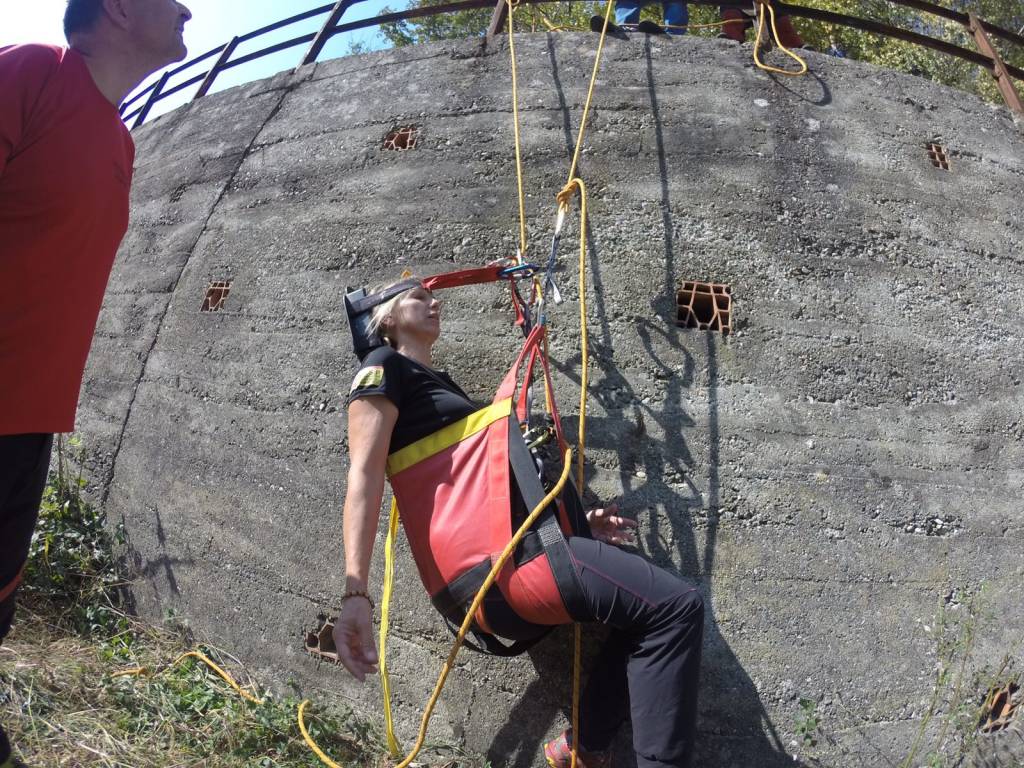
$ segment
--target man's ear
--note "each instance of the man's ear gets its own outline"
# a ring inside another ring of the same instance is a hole
[[[102,5],[104,14],[110,21],[115,26],[120,29],[125,29],[129,26],[129,22],[131,11],[130,4],[131,0],[103,0]]]

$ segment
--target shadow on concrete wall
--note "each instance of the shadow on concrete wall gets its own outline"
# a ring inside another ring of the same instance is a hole
[[[125,556],[135,589],[145,583],[153,591],[155,599],[160,600],[158,584],[165,582],[171,594],[163,597],[179,597],[181,593],[174,569],[178,565],[193,566],[195,561],[191,558],[173,557],[167,551],[167,537],[158,505],[154,504],[149,508],[155,523],[155,535],[161,554],[157,557],[145,561],[138,550],[132,543],[131,533],[123,519],[125,542]],[[129,588],[124,594],[130,612],[135,613],[137,609],[136,600]]]
[[[658,322],[639,319],[637,331],[645,352],[669,383],[663,407],[646,406],[614,361],[613,341],[600,264],[600,250],[588,230],[593,305],[600,322],[589,347],[600,371],[591,392],[607,411],[620,411],[620,416],[590,417],[593,447],[616,451],[623,494],[623,510],[650,508],[652,516],[645,541],[637,543],[650,560],[679,573],[685,579],[698,582],[706,602],[701,708],[694,765],[711,766],[755,765],[766,768],[800,765],[788,752],[765,709],[754,684],[721,634],[715,619],[713,579],[720,496],[720,451],[717,354],[721,339],[709,333],[685,332],[673,328],[676,275],[668,165],[664,149],[661,118],[648,41],[645,47],[649,91],[656,136],[665,256],[664,288],[651,304]],[[506,724],[495,736],[487,756],[492,762],[518,768],[530,768],[542,748],[542,735],[562,716],[568,719],[571,694],[571,632],[563,630],[529,654],[538,674],[515,705]],[[705,499],[694,479],[695,462],[681,429],[700,426],[681,408],[684,393],[694,385],[694,354],[698,345],[707,364],[708,488]],[[549,35],[549,57],[563,114],[567,146],[571,152],[573,139],[552,41]],[[562,375],[579,383],[579,355],[565,361],[552,361]],[[632,763],[628,728],[624,728],[616,747],[617,763]],[[585,631],[587,655],[591,657],[604,632],[588,626]],[[706,521],[703,551],[699,552],[694,520]],[[655,441],[646,426],[646,419],[652,419],[665,439]],[[566,434],[576,433],[575,418],[565,417]],[[655,336],[661,349],[670,348],[672,360],[664,360],[656,349]],[[655,501],[659,499],[673,499],[661,513]],[[667,527],[672,535],[666,539],[658,534]]]

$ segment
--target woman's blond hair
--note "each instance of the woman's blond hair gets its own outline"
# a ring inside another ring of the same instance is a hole
[[[405,292],[402,292],[383,303],[373,308],[368,326],[368,330],[371,335],[379,333],[388,345],[394,347],[396,342],[384,331],[384,324]],[[419,280],[417,276],[409,275],[398,280],[377,286],[370,293],[377,294],[387,290],[392,287],[410,279]]]

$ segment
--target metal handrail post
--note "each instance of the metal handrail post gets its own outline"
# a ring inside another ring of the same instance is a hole
[[[227,63],[237,46],[239,41],[239,37],[235,35],[224,47],[217,60],[207,74],[193,98],[194,101],[205,96],[208,92],[217,76]]]
[[[969,21],[967,26],[974,36],[976,44],[980,51],[991,59],[993,64],[992,74],[996,81],[997,86],[1006,103],[1011,110],[1024,117],[1024,105],[1004,62],[989,39],[981,22],[974,13],[970,11],[968,15]]]
[[[160,94],[170,75],[170,71],[165,71],[157,82],[145,104],[139,113],[133,126],[133,129],[142,125],[151,108],[159,98]]]
[[[324,47],[334,33],[334,28],[348,8],[360,0],[337,0],[327,19],[311,43],[301,62],[299,67],[315,62]]]
[[[508,15],[508,8],[506,0],[497,0],[486,35],[488,40],[498,34],[504,26]]]

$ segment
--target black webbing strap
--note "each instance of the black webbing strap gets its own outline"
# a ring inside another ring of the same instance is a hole
[[[589,620],[590,615],[566,539],[558,521],[557,503],[552,503],[541,514],[538,520],[516,548],[514,559],[517,567],[545,553],[567,613],[575,621]],[[444,618],[449,629],[455,634],[465,617],[467,609],[486,579],[491,567],[491,559],[485,559],[462,574],[430,598],[431,602]],[[509,433],[509,461],[518,495],[528,511],[532,510],[547,496],[532,456],[517,425],[510,418]],[[470,630],[479,645],[465,640],[466,645],[473,650],[500,656],[514,656],[524,652],[545,637],[554,627],[537,625],[537,635],[505,645],[495,636],[474,628]],[[573,483],[569,479],[560,495],[574,531],[577,535],[590,536],[581,501]]]
[[[398,283],[378,293],[373,294],[357,299],[351,301],[352,314],[359,314],[383,303],[406,291],[421,285],[421,281],[413,278],[409,278]]]
[[[455,636],[465,617],[466,611],[489,574],[491,567],[491,559],[485,559],[459,576],[431,598],[431,602],[444,618],[449,629]],[[536,625],[536,635],[515,641],[510,645],[505,645],[495,635],[481,631],[475,627],[470,630],[478,645],[467,640],[463,641],[467,647],[478,652],[507,657],[519,655],[527,650],[546,636],[554,628],[549,626]]]
[[[566,539],[558,523],[556,503],[552,503],[541,515],[535,528],[538,532],[561,598],[570,617],[576,621],[584,621],[591,618]],[[509,459],[515,481],[527,509],[532,510],[542,501],[546,494],[533,459],[520,431],[515,422],[509,424]],[[562,495],[563,500],[576,495],[568,480]]]
[[[431,601],[435,608],[445,617],[453,616],[460,611],[464,617],[466,608],[473,599],[489,573],[491,563],[489,559],[485,559],[456,578],[437,593],[431,597]]]

